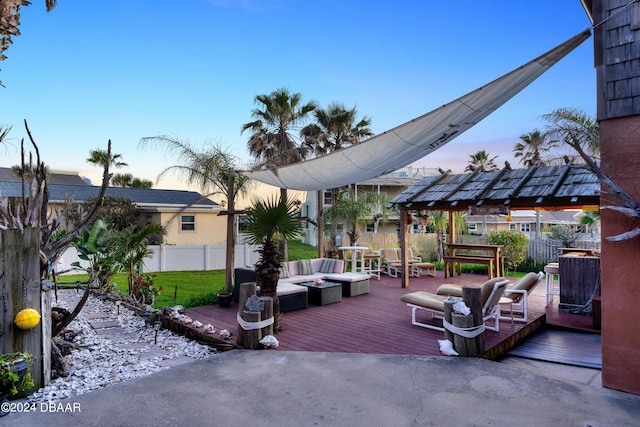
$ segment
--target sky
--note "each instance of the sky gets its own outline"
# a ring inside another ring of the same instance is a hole
[[[0,148],[0,167],[20,164],[20,139],[26,138],[25,119],[38,146],[42,160],[54,170],[76,171],[99,186],[102,171],[86,162],[90,149],[107,149],[107,140],[129,166],[115,171],[154,181],[156,188],[187,189],[187,185],[171,177],[155,182],[161,171],[177,162],[160,149],[140,148],[140,138],[167,134],[201,149],[207,143],[220,143],[246,165],[251,158],[246,147],[249,133],[241,134],[242,125],[253,120],[254,97],[283,87],[301,93],[303,102],[314,100],[323,106],[335,101],[357,109],[360,117],[369,116],[373,133],[381,133],[443,105],[495,79],[560,44],[592,25],[578,0],[401,1],[199,0],[116,0],[105,2],[60,0],[57,7],[47,14],[44,0],[33,0],[30,6],[21,8],[21,34],[5,52],[7,58],[0,65],[0,127],[12,127],[7,141]],[[493,114],[440,149],[412,164],[421,167],[449,169],[462,174],[472,154],[484,149],[501,166],[505,160],[518,167],[512,151],[520,136],[545,125],[540,116],[562,107],[578,108],[595,117],[596,89],[592,37]]]

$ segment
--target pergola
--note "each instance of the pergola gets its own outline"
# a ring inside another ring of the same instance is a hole
[[[524,209],[549,210],[574,209],[599,206],[600,190],[600,183],[597,177],[582,165],[541,166],[524,169],[512,169],[507,165],[501,170],[484,172],[478,170],[472,173],[455,175],[444,173],[439,176],[427,176],[394,198],[391,202],[400,208],[400,244],[402,255],[402,288],[408,288],[407,237],[409,211],[448,211],[450,228],[449,242],[454,243],[455,234],[453,212],[460,211],[470,211],[476,214],[508,214],[511,210]]]

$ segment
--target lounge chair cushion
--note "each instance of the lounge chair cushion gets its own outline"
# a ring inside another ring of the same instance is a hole
[[[510,298],[515,302],[519,302],[522,298],[522,293],[512,293],[508,291],[513,290],[522,290],[530,292],[533,287],[539,282],[539,278],[537,273],[529,272],[524,276],[517,282],[512,286],[505,290],[504,296]]]
[[[313,273],[313,268],[311,262],[311,260],[299,260],[298,263],[298,274],[301,275],[309,275]]]
[[[442,296],[451,296],[462,297],[462,285],[447,284],[443,284],[437,289],[436,294]],[[503,277],[498,277],[488,280],[481,285],[481,300],[483,304],[486,301],[492,291],[495,284],[505,280]],[[477,286],[475,285],[468,285],[471,286]]]
[[[434,310],[444,312],[444,301],[446,297],[430,293],[423,291],[419,291],[407,294],[401,296],[401,301]]]

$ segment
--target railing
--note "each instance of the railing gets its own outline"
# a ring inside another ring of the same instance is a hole
[[[527,258],[531,258],[536,264],[540,264],[552,261],[557,261],[559,255],[558,248],[563,247],[562,242],[548,239],[529,239],[529,244],[526,255]],[[435,233],[411,233],[407,235],[408,246],[414,250],[414,253],[421,253],[423,257],[429,259],[433,257],[437,250],[437,239]],[[399,246],[397,233],[361,233],[357,244],[364,245],[369,245],[372,249],[377,250],[383,248],[391,248]],[[576,247],[600,250],[601,245],[599,240],[593,239],[588,235],[580,236],[583,240],[577,241],[574,246]],[[456,242],[460,243],[481,244],[487,244],[487,236],[467,235],[461,235],[456,237]],[[348,237],[345,233],[342,237],[342,242],[349,242]]]

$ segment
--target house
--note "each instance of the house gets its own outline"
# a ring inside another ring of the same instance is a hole
[[[365,192],[378,194],[390,200],[409,187],[415,184],[425,176],[439,175],[438,170],[434,168],[418,168],[409,166],[374,178],[352,184],[353,191],[356,196]],[[399,219],[397,215],[389,217],[383,222],[381,213],[373,215],[366,223],[361,225],[361,232],[395,232]],[[318,197],[316,192],[307,192],[306,201],[301,205],[301,216],[315,219],[317,215]],[[317,246],[317,227],[306,221],[303,225],[304,231],[302,241],[313,246]],[[324,189],[322,193],[323,209],[332,205],[332,189]],[[337,245],[340,246],[344,229],[343,224],[338,224]],[[325,240],[328,240],[328,231],[325,227]]]
[[[155,223],[165,226],[164,243],[174,245],[218,245],[226,243],[226,217],[218,215],[222,209],[220,205],[196,192],[180,190],[146,189],[115,187],[109,187],[105,195],[122,197],[131,200],[140,210],[139,225]],[[69,198],[80,203],[99,193],[101,187],[88,184],[76,173],[52,171],[47,180],[50,194],[49,200],[50,210],[59,210]],[[22,196],[21,180],[14,176],[9,168],[0,168],[0,197],[16,198]]]
[[[560,225],[566,225],[570,227],[577,233],[586,233],[591,232],[599,234],[598,229],[590,230],[579,222],[584,213],[583,210],[512,210],[509,215],[490,215],[466,214],[465,218],[467,225],[467,230],[473,234],[487,234],[493,231],[510,230],[514,230],[523,233],[529,238],[535,238],[537,235],[548,232],[551,226]]]

